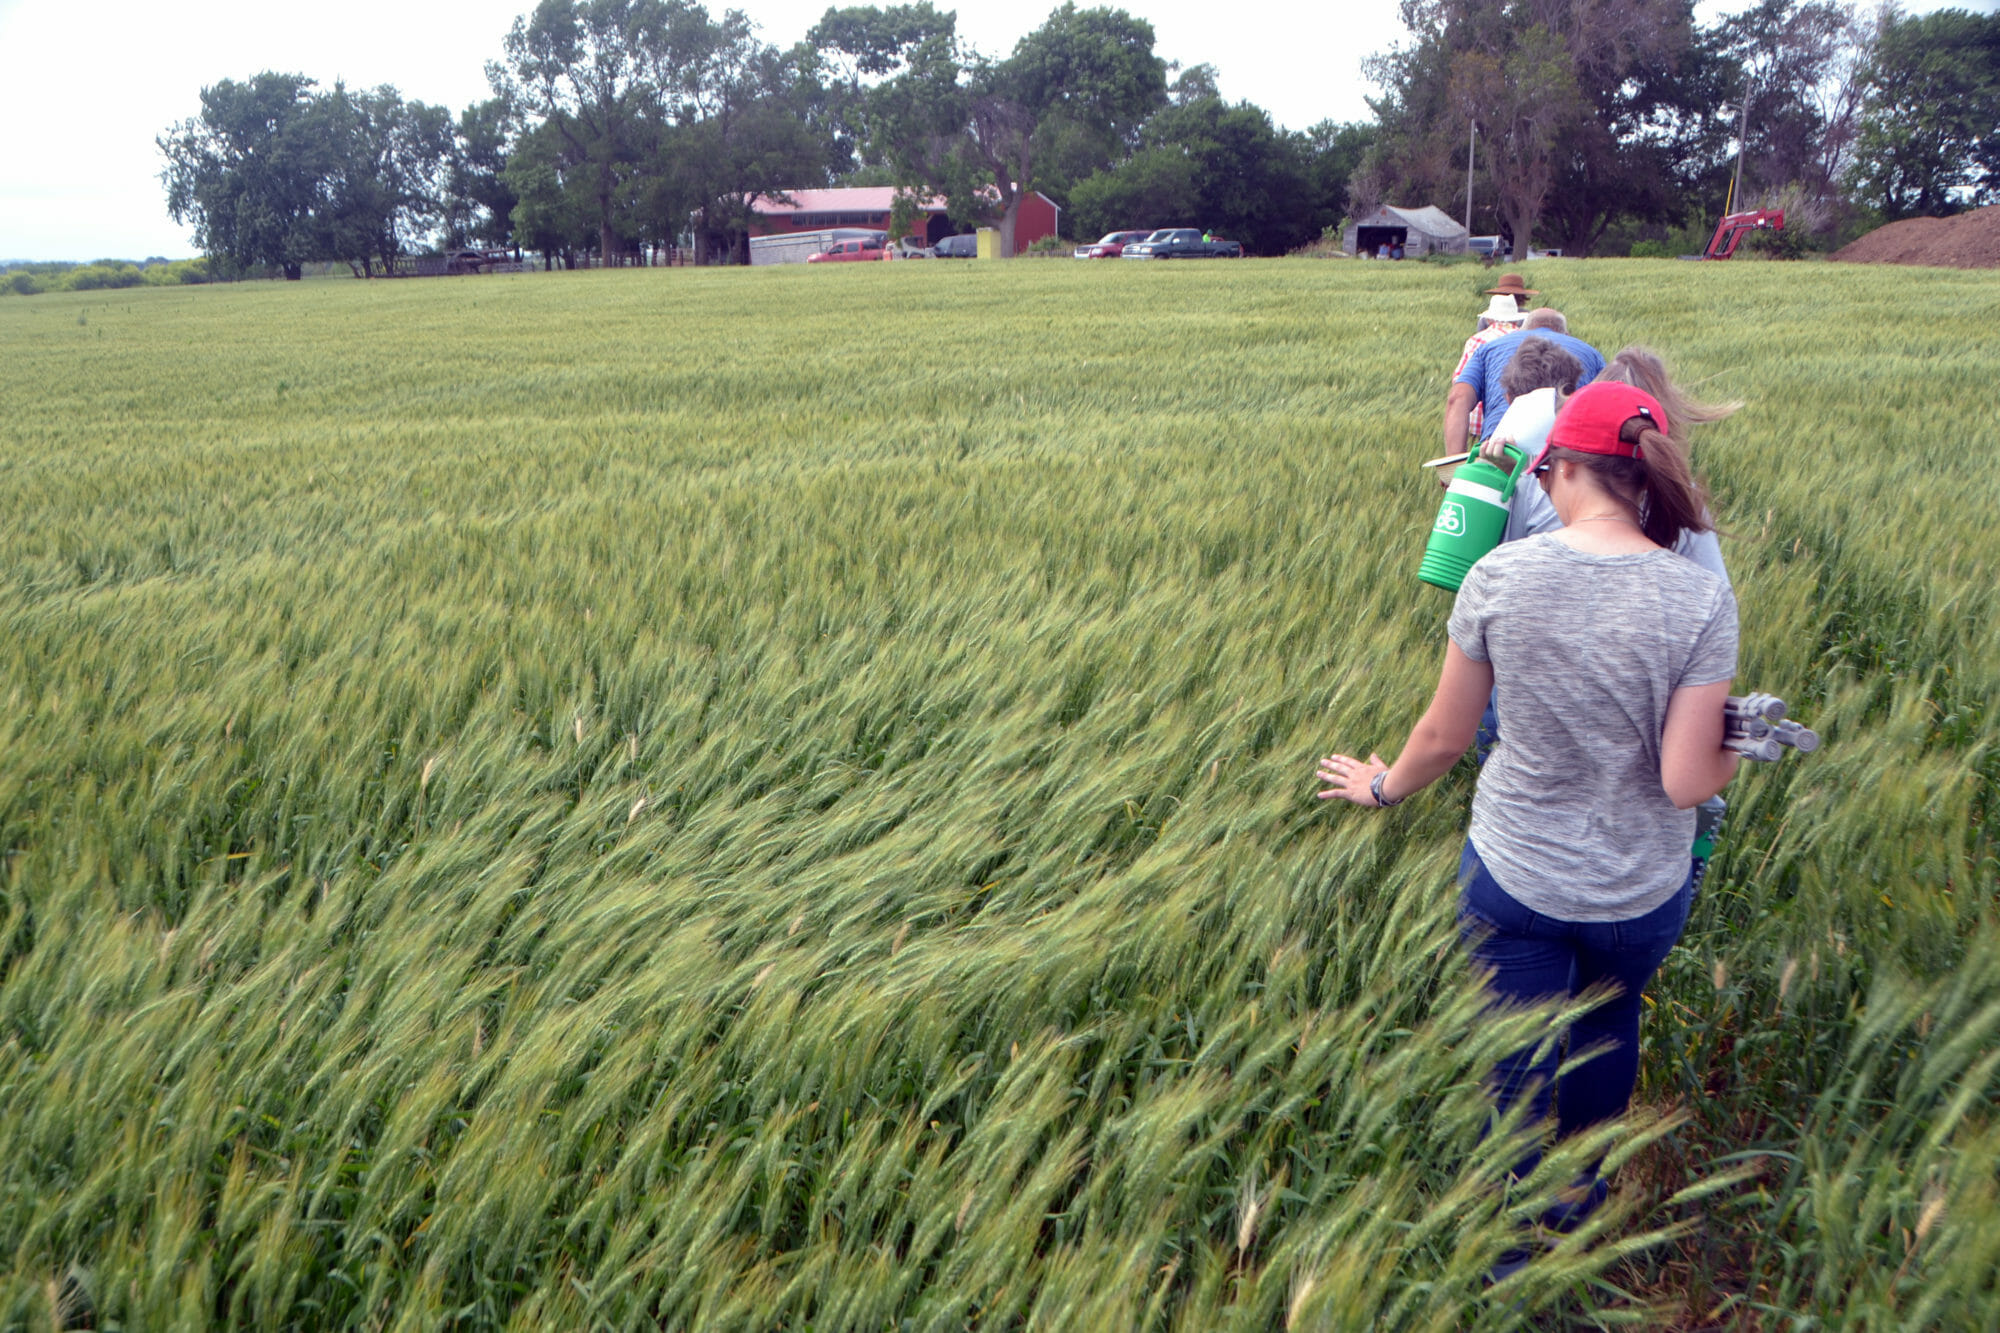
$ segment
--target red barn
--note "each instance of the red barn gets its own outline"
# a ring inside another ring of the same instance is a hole
[[[754,237],[801,231],[818,231],[836,228],[863,228],[886,231],[895,191],[892,187],[848,187],[788,191],[789,204],[760,195],[751,206],[756,217],[749,230]],[[1017,216],[1015,244],[1018,252],[1041,238],[1057,235],[1059,209],[1041,192],[1030,192],[1021,199]],[[933,197],[920,205],[916,230],[927,246],[960,230],[945,215],[945,200]]]

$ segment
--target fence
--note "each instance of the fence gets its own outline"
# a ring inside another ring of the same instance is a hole
[[[523,261],[512,253],[504,251],[461,251],[451,254],[399,256],[385,264],[384,269],[378,276],[393,277],[423,277],[502,272],[521,272],[525,268]]]

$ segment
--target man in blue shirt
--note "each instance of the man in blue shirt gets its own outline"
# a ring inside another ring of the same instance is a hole
[[[1545,306],[1530,313],[1521,331],[1479,346],[1454,380],[1448,395],[1443,429],[1445,454],[1466,452],[1469,432],[1468,415],[1475,401],[1483,405],[1482,440],[1493,433],[1511,400],[1501,383],[1503,372],[1528,337],[1545,338],[1575,356],[1584,369],[1580,383],[1589,383],[1606,367],[1606,359],[1596,348],[1568,334],[1562,314]]]

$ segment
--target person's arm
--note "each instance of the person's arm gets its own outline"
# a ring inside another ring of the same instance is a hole
[[[1546,532],[1561,530],[1563,526],[1555,507],[1541,487],[1531,481],[1517,490],[1502,537],[1502,543],[1515,541]]]
[[[1398,802],[1426,786],[1449,770],[1472,744],[1494,682],[1491,664],[1473,660],[1455,643],[1449,643],[1434,698],[1392,766],[1372,752],[1366,761],[1338,753],[1320,759],[1316,775],[1326,786],[1316,794],[1319,800],[1340,798],[1365,806],[1377,805],[1370,787],[1377,773],[1387,772],[1382,793],[1391,803]]]
[[[1443,424],[1444,453],[1448,455],[1466,452],[1469,431],[1469,413],[1478,400],[1478,389],[1470,383],[1454,382],[1448,393]]]
[[[1675,552],[1722,578],[1725,583],[1730,582],[1716,533],[1712,530],[1698,533],[1684,531],[1673,547]]]
[[[1709,684],[1677,688],[1670,697],[1661,744],[1661,782],[1671,801],[1678,809],[1690,809],[1720,792],[1735,775],[1740,761],[1738,753],[1724,748],[1724,709],[1731,682],[1726,680]]]

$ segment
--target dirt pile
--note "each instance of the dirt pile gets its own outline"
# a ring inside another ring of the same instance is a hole
[[[2000,267],[2000,204],[1947,218],[1915,218],[1887,225],[1863,236],[1830,256],[1834,261],[1976,268]]]

